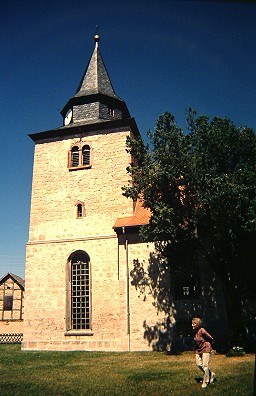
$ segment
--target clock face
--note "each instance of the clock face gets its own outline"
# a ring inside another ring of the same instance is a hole
[[[64,125],[66,125],[70,124],[70,123],[72,119],[72,114],[73,116],[72,111],[72,109],[69,109],[66,114],[66,115],[64,119]]]

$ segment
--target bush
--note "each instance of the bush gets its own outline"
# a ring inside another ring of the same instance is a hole
[[[244,356],[245,354],[245,352],[243,348],[238,346],[234,346],[234,347],[230,349],[230,351],[225,355],[228,357]]]

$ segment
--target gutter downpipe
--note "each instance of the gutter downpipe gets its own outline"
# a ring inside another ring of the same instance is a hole
[[[126,260],[126,276],[127,282],[126,286],[127,304],[127,326],[128,344],[128,350],[130,353],[130,337],[131,339],[130,330],[130,295],[129,276],[129,265],[128,246],[128,240],[126,236],[125,229],[125,227],[122,227],[122,231],[125,239]]]

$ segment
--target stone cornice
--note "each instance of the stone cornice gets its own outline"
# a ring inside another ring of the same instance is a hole
[[[33,245],[48,244],[61,243],[72,242],[76,242],[93,240],[112,239],[116,239],[118,235],[114,234],[109,234],[111,235],[104,235],[88,236],[84,237],[66,238],[51,239],[43,240],[30,240],[27,242],[27,246]]]

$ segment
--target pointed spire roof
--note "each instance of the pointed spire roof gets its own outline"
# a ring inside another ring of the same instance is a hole
[[[72,125],[80,123],[100,122],[105,121],[111,121],[119,119],[126,119],[130,118],[130,114],[125,102],[121,98],[116,95],[101,55],[99,49],[99,35],[94,35],[95,47],[87,67],[75,95],[69,99],[69,100],[61,111],[63,118],[64,126],[69,128]]]
[[[70,134],[85,133],[111,128],[130,127],[134,135],[140,135],[135,120],[131,116],[124,100],[116,95],[99,50],[99,35],[94,35],[95,47],[87,67],[75,95],[70,98],[60,112],[63,118],[63,124],[61,127],[47,131],[30,134],[30,138],[35,142],[42,139],[49,138],[58,138],[61,136],[70,136]]]
[[[99,46],[99,36],[95,34],[94,38],[95,44],[95,48],[92,55],[81,81],[78,87],[75,97],[79,97],[84,96],[95,94],[103,94],[115,98],[120,99],[115,93],[112,84],[100,53]]]

